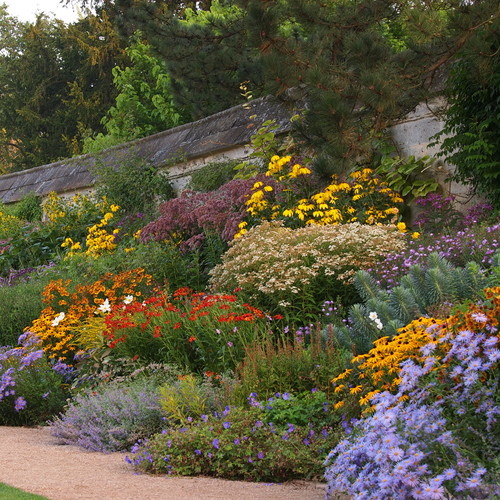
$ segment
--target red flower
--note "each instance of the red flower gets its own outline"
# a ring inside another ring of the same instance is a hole
[[[191,344],[192,342],[196,341],[196,337],[194,336],[190,336],[188,340]]]
[[[173,328],[176,329],[177,329],[181,327],[181,323],[179,322],[175,323],[175,324]]]
[[[275,315],[274,314],[274,318],[275,320],[279,320],[283,319],[283,316],[279,314]]]
[[[158,325],[154,327],[154,331],[153,336],[156,338],[161,337],[161,329],[159,325]]]

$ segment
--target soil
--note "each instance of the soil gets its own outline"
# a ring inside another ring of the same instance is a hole
[[[231,481],[202,477],[192,478],[138,474],[124,460],[126,453],[116,453],[106,454],[87,451],[75,446],[61,445],[56,438],[52,437],[47,427],[26,428],[22,427],[0,427],[0,482],[55,500],[196,500],[200,499],[243,500],[323,500],[325,495],[325,485],[321,483],[306,482],[302,481],[278,484]],[[348,497],[338,496],[339,500]]]

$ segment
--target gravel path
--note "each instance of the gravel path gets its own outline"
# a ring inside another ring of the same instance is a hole
[[[51,436],[48,428],[0,427],[0,482],[37,494],[45,496],[52,500],[203,500],[208,499],[233,500],[323,500],[325,491],[324,484],[307,482],[296,482],[280,484],[253,483],[205,478],[185,478],[165,476],[154,476],[134,474],[132,468],[124,462],[125,453],[117,453],[107,454],[88,452],[77,447],[57,444],[57,439]]]

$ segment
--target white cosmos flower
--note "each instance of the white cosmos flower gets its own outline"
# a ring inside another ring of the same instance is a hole
[[[106,298],[104,302],[98,307],[97,311],[107,313],[111,311],[111,306],[108,299]]]
[[[134,296],[132,295],[127,295],[124,299],[123,301],[125,305],[127,305],[131,303],[134,299]]]
[[[58,326],[61,321],[65,318],[65,314],[64,312],[60,312],[55,318],[52,323],[52,326]]]
[[[369,319],[373,321],[377,320],[378,318],[378,316],[376,312],[370,312],[369,315]]]

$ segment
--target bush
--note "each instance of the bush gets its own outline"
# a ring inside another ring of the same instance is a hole
[[[214,162],[209,163],[192,173],[190,181],[188,185],[188,189],[199,192],[205,192],[214,191],[233,179],[236,173],[235,168],[240,162],[237,160],[224,160],[226,161]]]
[[[132,449],[133,454],[128,460],[136,469],[149,472],[191,476],[196,475],[214,476],[229,479],[278,482],[301,478],[313,479],[318,478],[322,471],[321,463],[329,446],[337,441],[335,434],[329,429],[322,429],[289,425],[284,430],[263,422],[264,412],[256,407],[246,410],[227,407],[222,414],[214,416],[202,415],[201,420],[180,428],[172,428],[135,445]]]
[[[34,193],[30,193],[25,196],[18,202],[14,205],[13,210],[14,214],[19,218],[23,220],[31,222],[38,221],[42,220],[43,211],[41,203],[41,198]]]
[[[346,368],[346,358],[350,359],[350,353],[338,348],[332,336],[323,336],[319,330],[313,327],[305,327],[303,335],[294,335],[293,339],[289,339],[284,336],[276,341],[269,336],[247,347],[245,351],[245,357],[236,370],[237,378],[232,395],[233,401],[237,404],[243,404],[251,393],[256,393],[262,398],[266,399],[274,396],[276,392],[297,394],[314,390],[324,391],[330,395],[331,379]]]
[[[26,333],[19,337],[20,347],[12,348],[0,347],[0,425],[36,425],[44,423],[51,417],[62,409],[66,401],[65,382],[69,381],[67,376],[70,372],[63,363],[50,364],[44,354],[38,338],[30,333]]]
[[[198,248],[202,245],[206,234],[214,234],[226,242],[231,241],[238,229],[238,225],[245,215],[245,200],[255,180],[239,180],[232,180],[215,191],[207,193],[197,193],[187,190],[183,191],[179,197],[168,201],[160,205],[160,217],[146,226],[141,232],[141,240],[145,242],[152,240],[157,241],[169,240],[180,243],[184,249]]]
[[[111,165],[97,164],[93,170],[97,178],[97,191],[98,195],[121,207],[128,214],[140,212],[145,213],[155,213],[158,203],[168,200],[174,196],[174,191],[171,184],[166,175],[157,168],[145,162],[137,157],[131,156],[120,161],[119,165]]]
[[[76,445],[92,451],[109,452],[118,451],[127,449],[138,440],[161,430],[163,424],[161,407],[158,400],[159,394],[157,382],[142,378],[133,382],[122,382],[118,384],[107,384],[91,391],[78,394],[70,404],[63,414],[49,422],[51,434],[66,444]]]
[[[189,375],[179,376],[177,381],[173,382],[167,382],[160,387],[160,404],[166,416],[166,420],[171,424],[185,424],[195,419],[199,419],[204,414],[222,411],[226,405],[230,387],[230,382],[226,377],[221,383],[217,383],[222,378],[209,373],[201,379],[191,374]]]
[[[357,294],[351,285],[355,271],[373,266],[396,248],[403,250],[405,245],[404,236],[393,226],[373,226],[356,223],[342,225],[310,226],[293,230],[282,226],[282,222],[265,222],[251,230],[242,238],[236,240],[222,259],[222,263],[212,271],[210,284],[212,289],[225,290],[241,289],[243,295],[263,309],[276,313],[281,312],[289,322],[306,322],[317,317],[324,301],[340,297],[344,303],[352,303]]]
[[[49,280],[47,276],[34,276],[33,274],[37,272],[32,269],[27,269],[25,273],[14,272],[5,280],[7,283],[3,283],[0,277],[0,346],[12,346],[17,345],[19,334],[24,328],[29,326],[35,319],[39,317],[43,308],[42,297],[42,293]],[[23,279],[29,279],[29,281],[23,282],[18,282]]]

